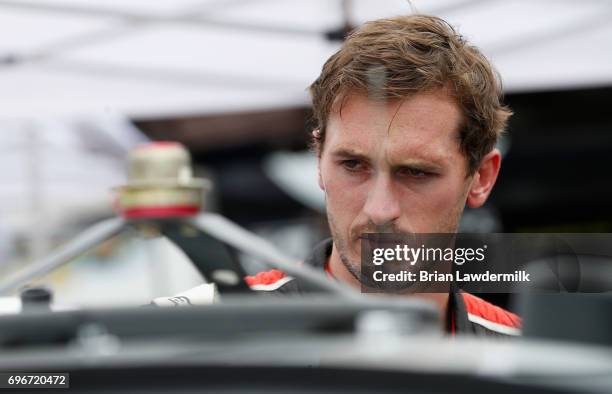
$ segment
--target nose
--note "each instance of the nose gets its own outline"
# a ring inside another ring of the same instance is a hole
[[[372,187],[369,191],[367,199],[363,209],[365,214],[369,218],[371,222],[378,226],[388,224],[393,222],[399,218],[401,213],[399,202],[394,193],[392,181],[389,175],[385,174],[381,174],[376,177],[376,181],[372,185]]]

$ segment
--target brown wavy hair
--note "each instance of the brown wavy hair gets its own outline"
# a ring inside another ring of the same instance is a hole
[[[335,105],[342,102],[349,92],[365,93],[372,98],[384,100],[403,100],[419,92],[446,88],[457,101],[463,113],[463,119],[459,135],[461,149],[468,161],[468,175],[472,175],[477,169],[483,157],[492,150],[506,126],[507,120],[512,113],[510,109],[502,103],[502,89],[499,75],[478,48],[470,44],[450,25],[438,17],[423,15],[409,15],[377,20],[366,23],[349,35],[339,50],[326,61],[319,77],[309,86],[312,98],[314,130],[312,143],[318,152],[322,152],[328,118]]]

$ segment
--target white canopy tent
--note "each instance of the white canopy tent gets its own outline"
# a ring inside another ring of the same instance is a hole
[[[418,11],[443,16],[492,58],[502,74],[507,91],[568,88],[612,83],[612,3],[604,0],[569,1],[565,0],[528,1],[524,0],[413,0],[411,4],[404,0],[159,0],[0,0],[0,119],[116,112],[132,117],[146,118],[294,106],[307,103],[306,87],[317,76],[323,62],[340,44],[326,39],[326,32],[339,29],[347,17],[354,25],[375,18]]]

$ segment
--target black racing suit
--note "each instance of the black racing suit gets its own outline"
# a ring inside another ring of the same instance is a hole
[[[466,334],[471,335],[504,337],[520,335],[521,321],[519,317],[514,314],[466,292],[458,291],[450,293],[447,311],[447,331],[451,334]],[[289,294],[302,293],[299,280],[286,275],[281,270],[271,270],[247,277],[246,280],[252,290]],[[310,256],[305,260],[306,264],[326,272],[330,280],[334,280],[326,265],[332,249],[332,240],[328,239],[316,246]]]

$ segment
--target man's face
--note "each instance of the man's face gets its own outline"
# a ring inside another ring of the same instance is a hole
[[[347,269],[355,276],[359,270],[361,234],[367,232],[447,233],[456,231],[466,200],[472,177],[466,177],[467,161],[460,149],[458,132],[462,117],[461,110],[451,97],[441,91],[420,93],[407,100],[382,103],[357,94],[349,95],[341,107],[341,113],[334,111],[330,114],[319,164],[320,175],[319,184],[326,194],[327,212],[335,247]]]

